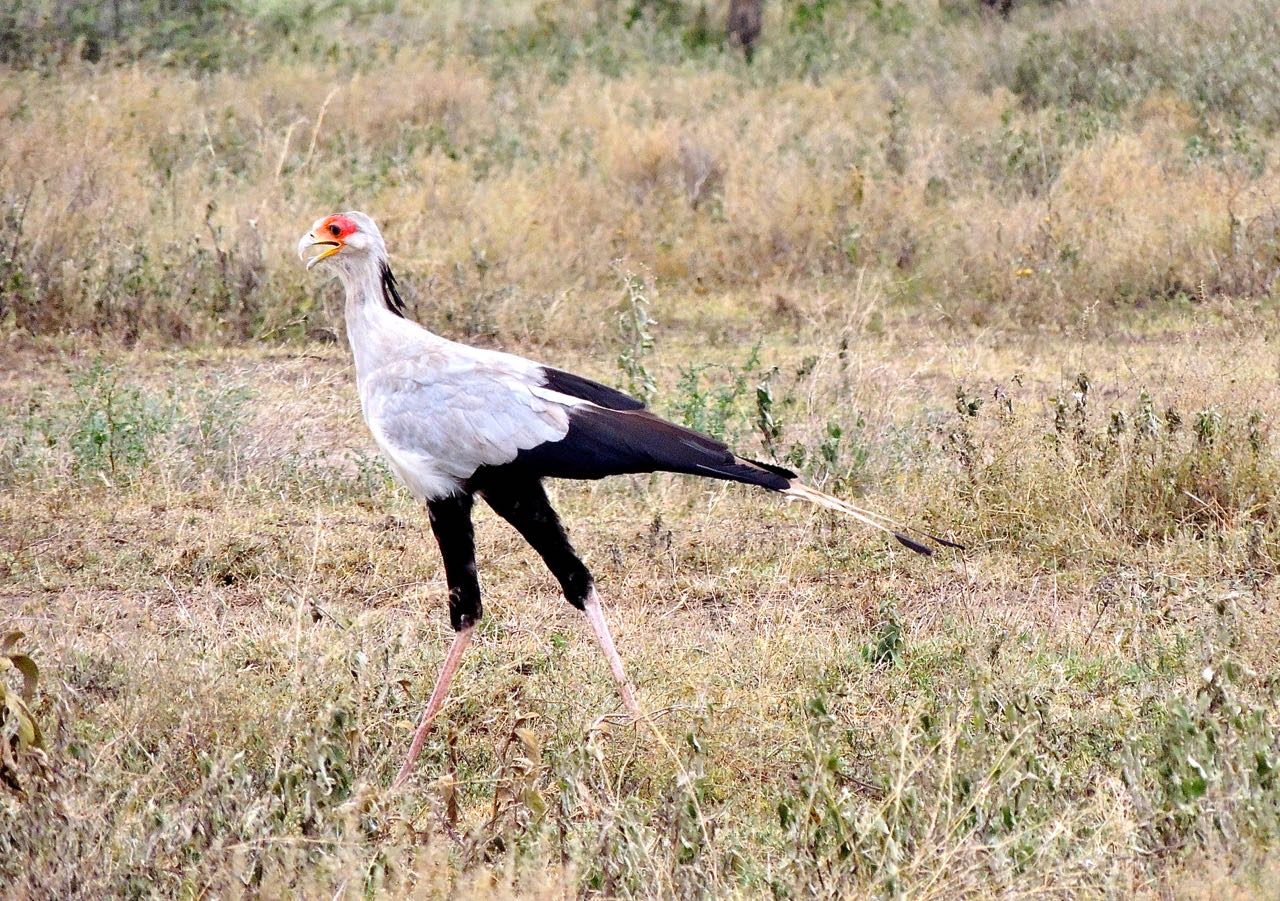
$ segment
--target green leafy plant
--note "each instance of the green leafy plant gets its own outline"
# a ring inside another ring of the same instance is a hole
[[[902,626],[895,603],[891,600],[887,600],[880,606],[879,619],[873,640],[863,647],[863,658],[873,664],[896,664],[902,656]]]
[[[751,347],[745,360],[740,367],[730,365],[694,364],[682,366],[676,405],[677,415],[686,426],[720,439],[734,440],[737,436],[734,425],[746,425],[749,414],[742,402],[748,395],[749,376],[759,369],[760,361],[760,345],[756,344]],[[724,379],[718,383],[704,383],[704,376],[714,372],[723,373]],[[756,414],[760,413],[758,392],[755,397],[757,403]]]
[[[656,324],[649,311],[651,289],[644,279],[626,271],[622,276],[623,282],[623,297],[617,320],[622,347],[617,359],[617,364],[625,379],[627,391],[647,404],[656,392],[656,384],[644,361],[654,348],[652,329]]]
[[[103,474],[113,479],[128,474],[145,463],[151,454],[153,439],[168,428],[172,419],[172,411],[137,386],[123,382],[116,368],[96,359],[89,369],[74,380],[76,420],[68,439],[77,470],[83,475]]]
[[[777,404],[772,390],[771,379],[778,372],[776,367],[767,373],[756,389],[756,426],[767,451],[775,457],[783,434],[783,425],[777,413]]]
[[[1126,781],[1153,811],[1146,840],[1153,848],[1178,846],[1190,840],[1207,843],[1219,838],[1246,835],[1270,841],[1280,832],[1280,807],[1275,803],[1280,786],[1280,737],[1275,718],[1276,689],[1226,651],[1215,651],[1203,667],[1194,695],[1174,701],[1156,714],[1163,720],[1151,747],[1140,753],[1135,746],[1125,771]]]

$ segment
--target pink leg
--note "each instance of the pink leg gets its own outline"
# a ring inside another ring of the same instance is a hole
[[[415,733],[408,754],[400,771],[393,784],[393,788],[398,788],[404,785],[411,774],[413,765],[422,748],[434,718],[443,704],[453,677],[457,670],[463,653],[469,644],[475,627],[470,626],[457,633],[445,660],[426,708]]]
[[[634,696],[634,692],[626,677],[621,659],[618,654],[608,627],[603,615],[599,597],[593,587],[584,605],[588,619],[607,660],[625,706],[633,717],[640,718],[642,714]]]

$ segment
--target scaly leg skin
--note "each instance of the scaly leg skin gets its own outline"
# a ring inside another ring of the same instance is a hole
[[[642,715],[603,616],[599,597],[594,587],[591,574],[573,548],[558,516],[552,507],[540,480],[500,479],[490,478],[480,488],[482,495],[498,514],[511,523],[539,554],[560,583],[566,597],[574,606],[583,609],[608,662],[627,710],[638,720]]]
[[[633,689],[626,677],[622,661],[616,649],[602,610],[599,597],[593,586],[584,602],[584,610],[604,654],[607,660],[625,706],[633,717],[638,720],[642,718],[642,712],[635,699]]]
[[[415,733],[408,754],[400,771],[393,784],[393,788],[400,788],[407,782],[412,772],[413,765],[420,752],[429,731],[430,725],[444,703],[451,682],[458,668],[461,658],[471,639],[475,627],[472,625],[457,632],[440,672],[426,708]]]

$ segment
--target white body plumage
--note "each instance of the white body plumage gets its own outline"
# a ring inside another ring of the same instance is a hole
[[[586,402],[551,391],[539,384],[543,367],[520,357],[459,344],[436,335],[380,307],[347,298],[347,327],[357,366],[357,385],[366,423],[394,472],[417,497],[428,500],[455,494],[481,466],[496,466],[512,462],[520,451],[565,438],[569,428],[568,409]]]

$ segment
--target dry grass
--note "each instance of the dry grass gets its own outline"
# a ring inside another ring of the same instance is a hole
[[[22,773],[27,796],[8,798],[10,876],[37,894],[83,887],[168,894],[219,892],[557,894],[590,886],[609,894],[904,892],[911,895],[1152,893],[1170,886],[1250,886],[1250,865],[1275,838],[1274,788],[1254,759],[1274,760],[1276,659],[1274,445],[1249,446],[1249,412],[1275,417],[1268,365],[1238,364],[1232,386],[1201,370],[1200,358],[1225,359],[1232,338],[1216,333],[1196,342],[1044,343],[1038,350],[865,338],[843,365],[834,350],[793,345],[761,352],[784,372],[815,352],[820,360],[779,405],[787,437],[816,449],[827,436],[811,410],[863,410],[858,453],[837,454],[829,479],[871,479],[881,505],[915,511],[973,543],[964,560],[923,561],[811,511],[767,502],[744,490],[667,478],[557,487],[557,496],[607,595],[621,645],[671,754],[635,728],[602,725],[618,702],[583,625],[524,546],[491,515],[480,514],[479,541],[489,614],[444,723],[428,745],[419,786],[400,796],[385,789],[447,639],[437,556],[420,511],[370,464],[341,352],[121,355],[102,363],[28,355],[8,391],[4,521],[7,625],[23,629],[45,673],[38,711],[52,737],[46,759]],[[146,452],[113,474],[75,442],[85,370],[135,386],[142,403],[176,403],[182,413],[143,438]],[[1144,384],[1159,411],[1184,410],[1179,435],[1109,434],[1113,412],[1136,407]],[[182,430],[207,407],[215,384],[246,413],[224,442]],[[1053,398],[1069,391],[1075,354],[1093,363],[1090,399],[1058,436]],[[653,360],[661,407],[681,401],[660,345]],[[993,382],[1008,396],[962,415],[942,385],[989,399]],[[1167,473],[1181,473],[1210,511],[1162,492]],[[1197,410],[1217,410],[1222,431],[1205,447],[1193,435]],[[1208,774],[1204,795],[1183,797],[1197,765]],[[727,429],[751,448],[750,425],[731,416]],[[1223,875],[1187,877],[1207,854]]]
[[[718,54],[697,65],[663,58],[647,63],[609,30],[593,41],[617,40],[618,71],[601,70],[595,43],[586,43],[584,64],[564,69],[533,16],[492,33],[444,18],[416,51],[377,43],[378,28],[362,31],[336,64],[305,57],[200,75],[141,66],[10,73],[0,92],[6,139],[0,158],[11,284],[0,317],[21,332],[88,330],[128,342],[295,336],[324,324],[313,297],[297,280],[289,251],[299,226],[321,211],[356,206],[375,212],[391,233],[398,262],[419,288],[412,300],[454,329],[521,340],[547,333],[577,343],[600,340],[590,324],[611,301],[615,258],[648,267],[667,289],[696,297],[730,293],[758,312],[780,291],[826,294],[851,277],[870,282],[915,311],[956,323],[1091,325],[1117,308],[1271,295],[1277,258],[1276,174],[1268,116],[1248,106],[1207,106],[1193,84],[1156,80],[1125,105],[1055,106],[1020,75],[1044,40],[1078,76],[1123,78],[1074,56],[1083,11],[998,27],[981,19],[944,17],[928,27],[881,34],[880,54],[916,53],[919,66],[890,76],[836,54],[822,77],[796,78],[780,45],[751,73]],[[1144,52],[1206,37],[1182,2],[1149,9],[1110,3],[1116,29]],[[561,12],[555,41],[587,41],[597,15]],[[869,26],[851,12],[830,26],[831,41],[853,40]],[[480,43],[481,33],[534,43],[502,54]],[[1242,0],[1211,13],[1241,18],[1255,8]],[[939,16],[923,3],[912,14],[921,24]],[[1263,89],[1245,81],[1245,97]]]
[[[361,5],[316,21],[290,4],[228,5],[221,21],[170,3],[166,45],[130,25],[153,6],[125,1],[121,20],[67,40],[74,4],[49,2],[32,43],[13,45],[0,10],[0,101],[0,634],[14,628],[43,673],[31,705],[47,747],[0,756],[0,894],[17,897],[210,896],[1269,897],[1280,835],[1276,585],[1280,525],[1274,301],[1278,254],[1274,22],[1250,0],[1020,4],[1006,23],[957,2],[767,4],[765,39],[752,68],[707,42],[691,7],[629,4]],[[386,789],[448,639],[438,556],[421,510],[391,483],[359,420],[345,348],[329,343],[337,295],[308,281],[291,255],[296,235],[319,214],[353,206],[379,217],[416,317],[443,333],[531,354],[615,384],[653,382],[657,410],[803,469],[811,480],[963,537],[966,555],[926,561],[822,515],[734,487],[661,477],[554,486],[558,504],[601,584],[618,639],[661,740],[616,718],[619,704],[588,634],[529,550],[491,514],[478,515],[487,618],[410,790]]]

